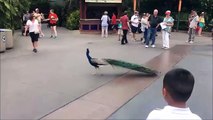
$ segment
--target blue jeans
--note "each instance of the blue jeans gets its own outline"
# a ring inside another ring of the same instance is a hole
[[[147,34],[148,30],[149,29],[145,28],[144,35],[144,39],[145,39],[144,43],[146,43],[147,39]]]
[[[148,28],[147,35],[146,45],[149,45],[149,42],[152,41],[151,45],[154,45],[155,43],[155,38],[157,29],[155,28]]]

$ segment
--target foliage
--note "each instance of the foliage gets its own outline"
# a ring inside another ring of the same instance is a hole
[[[38,10],[47,16],[47,14],[48,14],[50,9],[50,5],[48,1],[49,0],[30,0],[32,1],[30,5],[30,12],[34,11],[37,7],[38,8],[40,9]]]
[[[16,25],[20,25],[21,14],[25,11],[28,10],[31,2],[28,0],[0,0],[0,14],[1,12],[0,16],[1,20],[0,18],[0,28],[2,28],[13,29],[13,30],[18,27],[20,27]]]
[[[68,15],[66,21],[66,28],[71,29],[69,30],[74,30],[79,29],[79,25],[80,15],[79,10],[75,10],[77,11],[72,12],[69,14]]]

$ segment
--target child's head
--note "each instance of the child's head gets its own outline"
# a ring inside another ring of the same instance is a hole
[[[188,100],[191,95],[194,85],[194,78],[192,74],[187,70],[180,68],[176,68],[178,69],[174,69],[166,73],[163,80],[163,94],[166,101],[168,102],[172,100],[174,102],[184,103]]]

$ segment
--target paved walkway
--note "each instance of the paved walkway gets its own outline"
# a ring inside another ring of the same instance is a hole
[[[157,38],[157,48],[150,48],[146,49],[140,42],[136,42],[129,39],[129,45],[121,46],[116,35],[110,35],[109,38],[101,38],[100,35],[81,34],[77,31],[70,31],[63,28],[58,29],[59,35],[57,39],[50,39],[49,29],[44,29],[45,36],[40,41],[39,51],[37,54],[33,53],[29,37],[24,37],[17,33],[14,48],[1,54],[1,119],[44,119],[48,118],[57,119],[84,119],[108,119],[144,119],[151,109],[165,105],[160,92],[162,76],[167,71],[173,67],[183,67],[192,71],[197,79],[196,86],[192,96],[189,102],[189,107],[203,118],[207,118],[212,119],[212,45],[211,37],[197,37],[196,42],[192,45],[186,45],[185,41],[188,36],[184,33],[172,33],[171,42],[172,49],[168,50],[162,50],[160,32]],[[139,73],[120,68],[102,67],[98,74],[94,75],[94,69],[89,65],[85,56],[86,48],[90,48],[92,56],[99,58],[110,58],[119,59],[148,66],[162,72],[159,76],[152,78],[143,76]]]

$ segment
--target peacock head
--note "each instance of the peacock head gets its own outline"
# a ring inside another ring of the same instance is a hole
[[[86,53],[89,53],[89,48],[87,48],[86,51]]]

